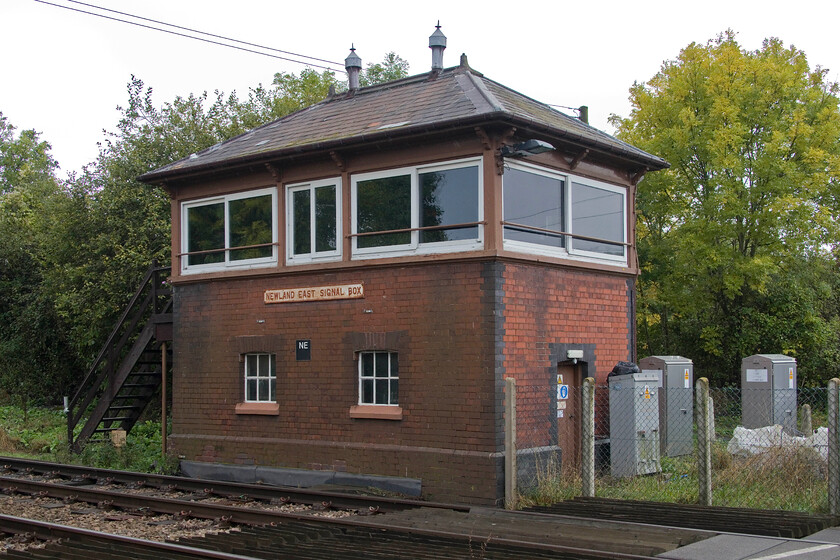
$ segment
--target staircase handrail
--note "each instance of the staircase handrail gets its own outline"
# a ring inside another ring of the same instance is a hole
[[[144,298],[143,307],[138,315],[145,309],[151,308],[153,314],[158,312],[158,295],[165,293],[158,290],[157,285],[160,273],[172,269],[167,266],[159,267],[157,261],[153,260],[152,264],[146,272],[138,288],[127,305],[90,367],[84,379],[68,404],[68,443],[73,445],[73,430],[90,402],[87,398],[84,407],[79,407],[79,411],[73,412],[82,395],[97,391],[108,371],[104,369],[97,375],[97,371],[109,352],[127,320],[151,282],[151,302],[148,296]],[[139,317],[135,316],[133,321],[135,327]],[[89,383],[94,376],[97,377],[94,383]],[[122,342],[126,341],[124,336]]]

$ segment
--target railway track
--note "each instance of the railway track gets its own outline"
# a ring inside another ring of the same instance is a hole
[[[137,489],[144,488],[150,491],[157,489],[164,492],[179,492],[195,496],[212,496],[223,497],[242,502],[268,502],[282,500],[302,504],[317,505],[328,502],[333,509],[366,510],[372,507],[383,513],[419,507],[428,507],[459,511],[469,511],[469,506],[384,497],[376,497],[337,492],[331,492],[253,484],[248,484],[114,470],[5,457],[0,457],[0,476],[37,477],[66,481],[68,485],[81,487],[94,485],[123,486]]]
[[[840,516],[813,514],[801,512],[706,506],[598,498],[579,497],[549,506],[529,508],[529,511],[543,513],[641,523],[664,524],[696,529],[764,536],[791,538],[802,538],[824,529],[838,525]]]
[[[0,487],[10,508],[17,503],[44,509],[76,508],[73,513],[100,514],[140,527],[153,515],[169,515],[172,523],[185,519],[210,520],[210,534],[179,539],[177,544],[186,548],[166,550],[126,552],[125,547],[144,547],[144,541],[119,536],[117,544],[102,544],[101,540],[111,538],[102,533],[65,535],[44,544],[37,557],[52,558],[196,558],[210,549],[221,556],[202,556],[210,558],[432,558],[495,558],[642,559],[710,537],[713,533],[683,529],[500,510],[398,499],[142,474],[23,460],[0,458]],[[0,518],[0,533],[22,535],[27,531]],[[305,511],[289,510],[289,505],[305,504]],[[123,551],[113,556],[101,555],[111,549]],[[48,534],[43,527],[32,534]]]
[[[428,535],[399,531],[336,527],[329,524],[294,521],[271,526],[245,527],[238,531],[184,540],[178,543],[162,543],[0,515],[0,532],[27,535],[27,539],[41,539],[37,549],[8,550],[0,555],[9,558],[77,559],[82,560],[100,559],[197,560],[205,559],[226,560],[243,560],[288,558],[320,560],[329,559],[412,558],[417,560],[479,558],[490,560],[525,558],[537,560],[600,560],[611,558],[618,560],[653,560],[654,557],[611,553],[562,547],[547,547],[498,539],[484,541],[440,534]]]

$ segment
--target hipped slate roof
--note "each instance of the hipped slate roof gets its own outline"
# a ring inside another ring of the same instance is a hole
[[[424,74],[340,94],[141,176],[140,181],[157,182],[232,166],[271,161],[281,157],[308,152],[339,149],[374,141],[491,123],[504,123],[542,133],[549,138],[564,139],[575,144],[612,155],[650,169],[661,169],[669,166],[666,161],[637,148],[485,77],[468,66],[464,56],[460,66]]]

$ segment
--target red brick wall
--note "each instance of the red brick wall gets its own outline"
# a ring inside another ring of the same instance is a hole
[[[335,468],[350,472],[422,478],[426,495],[475,501],[495,499],[494,377],[493,372],[493,312],[485,302],[484,264],[477,262],[384,268],[372,267],[331,274],[239,279],[176,286],[173,422],[173,446],[188,459],[261,464],[297,468]],[[401,421],[350,418],[349,409],[359,401],[355,352],[363,348],[364,333],[390,333],[383,336],[366,337],[399,352]],[[236,415],[234,406],[243,400],[243,376],[239,356],[243,348],[276,353],[278,416]],[[365,299],[265,305],[264,290],[362,282],[365,288]],[[311,362],[295,361],[295,340],[311,339]]]
[[[599,386],[606,384],[606,377],[618,361],[630,360],[632,356],[633,305],[630,296],[632,281],[629,277],[527,264],[506,264],[504,275],[505,307],[504,337],[504,376],[516,378],[517,394],[517,434],[521,448],[556,444],[556,376],[558,362],[566,362],[565,348],[586,348],[585,363],[580,364]],[[596,417],[600,427],[607,416],[608,396],[603,390],[597,397]]]
[[[560,344],[581,344],[594,349],[593,371],[601,382],[616,362],[629,358],[630,314],[627,278],[527,263],[470,261],[379,267],[373,265],[333,273],[239,279],[179,284],[176,289],[172,446],[187,459],[421,478],[426,499],[491,503],[501,498],[502,476],[504,376],[516,377],[520,425],[546,421]],[[350,418],[349,409],[359,401],[355,353],[364,349],[364,340],[373,341],[378,349],[399,351],[401,421]],[[276,354],[278,416],[236,415],[234,406],[243,400],[242,352],[259,350]],[[362,282],[365,288],[365,299],[265,305],[264,290]],[[295,361],[295,340],[311,339],[311,362]]]

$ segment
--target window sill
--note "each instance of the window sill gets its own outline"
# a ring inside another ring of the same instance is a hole
[[[245,402],[241,403],[236,403],[235,412],[238,415],[279,415],[279,403],[269,402]]]
[[[397,406],[354,405],[350,408],[349,415],[352,418],[368,419],[391,420],[402,420],[402,408]]]

